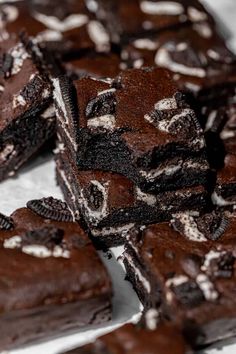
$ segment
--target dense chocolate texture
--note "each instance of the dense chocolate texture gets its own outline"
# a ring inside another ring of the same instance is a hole
[[[182,95],[177,89],[166,70],[148,68],[137,70],[127,70],[123,72],[114,80],[98,80],[90,78],[86,78],[70,83],[66,78],[54,79],[54,93],[58,122],[58,130],[63,143],[69,150],[79,169],[84,170],[97,170],[109,171],[121,174],[130,179],[144,191],[148,192],[157,193],[205,183],[208,173],[208,166],[205,156],[205,143],[202,131],[195,114],[186,103]]]
[[[69,212],[64,203],[52,198],[45,198],[41,200],[29,202],[29,208],[18,209],[9,218],[0,216],[0,245],[1,261],[4,266],[1,269],[0,302],[1,314],[0,318],[1,328],[0,348],[3,350],[53,335],[62,331],[101,323],[110,319],[111,301],[112,290],[108,274],[86,234],[77,223],[55,220],[64,220],[65,214]],[[48,217],[42,217],[47,212]],[[53,208],[54,214],[49,211]]]
[[[3,28],[5,27],[8,32],[13,33],[18,33],[25,29],[30,36],[36,36],[36,40],[42,47],[46,47],[54,52],[58,52],[65,57],[68,55],[80,55],[92,51],[109,51],[110,45],[108,35],[103,27],[88,11],[85,6],[83,1],[78,1],[77,0],[60,2],[56,1],[45,2],[29,1],[22,1],[11,3],[7,3],[0,5],[0,14]]]
[[[80,219],[80,215],[88,226],[96,244],[109,247],[124,243],[128,231],[136,224],[148,224],[170,219],[172,214],[181,210],[201,210],[205,208],[207,203],[207,193],[204,188],[200,186],[161,193],[156,195],[147,194],[142,192],[132,181],[121,175],[109,172],[96,171],[78,171],[66,155],[65,151],[61,150],[56,154],[57,175],[57,179],[66,200],[76,219]]]
[[[10,37],[0,43],[0,103],[1,109],[0,132],[0,181],[14,174],[16,170],[36,152],[55,132],[55,115],[52,100],[52,89],[49,81],[42,71],[39,59],[35,54],[38,50],[37,46],[29,42],[23,43],[21,40]]]
[[[187,346],[183,338],[177,328],[168,324],[162,324],[155,330],[150,330],[143,328],[141,328],[137,325],[127,324],[107,335],[100,337],[92,344],[66,352],[65,354],[99,354],[103,353],[118,354],[141,354],[145,353],[156,354],[164,354],[168,353],[183,354],[187,353]]]
[[[156,224],[146,228],[142,228],[138,231],[134,230],[130,235],[123,258],[128,277],[133,284],[141,300],[147,308],[152,307],[157,307],[164,318],[167,318],[182,326],[183,332],[190,343],[194,346],[201,346],[234,335],[236,319],[235,306],[235,275],[236,255],[235,240],[236,220],[235,215],[216,212],[199,217],[187,213],[177,214],[172,221],[172,227],[167,223]]]
[[[195,0],[191,1],[161,1],[157,0],[153,1],[137,0],[129,0],[128,2],[124,0],[115,1],[109,0],[96,0],[96,7],[90,5],[92,1],[87,0],[88,7],[95,12],[97,17],[105,24],[114,43],[122,43],[127,42],[132,38],[136,38],[145,35],[149,35],[171,27],[177,27],[190,22],[197,23],[206,20],[212,22],[214,22],[210,14],[206,10],[201,3]]]

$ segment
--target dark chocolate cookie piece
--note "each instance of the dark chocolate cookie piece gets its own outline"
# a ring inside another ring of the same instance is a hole
[[[200,231],[201,232],[209,239],[214,241],[219,239],[224,233],[229,225],[229,221],[225,214],[221,212],[213,211],[212,213],[206,214],[201,217],[196,219],[196,222]]]
[[[183,305],[187,307],[193,307],[198,306],[205,300],[204,295],[200,288],[196,283],[195,281],[191,280],[188,281],[183,283],[179,285],[171,287],[171,289],[175,295],[178,301]]]
[[[31,230],[33,231],[28,231],[23,235],[22,240],[22,246],[34,244],[38,244],[47,246],[51,246],[60,245],[62,242],[64,234],[64,230],[55,227],[47,226],[49,227],[44,227],[39,229]]]
[[[89,118],[93,118],[102,116],[110,114],[112,115],[115,113],[116,107],[117,102],[114,93],[115,88],[110,90],[103,93],[101,93],[90,101],[89,102],[86,108],[86,117]]]
[[[11,75],[11,70],[13,63],[13,59],[12,55],[8,53],[4,53],[0,58],[0,76],[4,77],[5,79],[10,77]]]
[[[76,122],[78,115],[77,95],[77,94],[72,81],[69,77],[65,76],[60,76],[60,86],[61,92],[64,102],[67,112],[71,117],[74,122]]]
[[[14,223],[12,219],[13,218],[8,217],[3,214],[0,213],[0,230],[5,230],[7,231],[13,229],[14,225]]]
[[[37,200],[32,200],[27,203],[27,207],[40,216],[56,221],[69,222],[73,221],[73,218],[71,213],[69,209],[68,208],[66,203],[58,199],[56,199],[52,197],[47,197],[49,198],[44,198]]]

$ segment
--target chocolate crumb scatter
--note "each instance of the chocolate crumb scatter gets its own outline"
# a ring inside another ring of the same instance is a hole
[[[59,200],[52,197],[47,197],[49,198],[44,198],[37,200],[32,200],[27,203],[27,207],[40,216],[43,217],[53,220],[58,221],[67,222],[71,222],[73,221],[73,217],[65,202]]]
[[[44,245],[48,247],[52,247],[56,245],[60,245],[61,244],[63,240],[64,232],[62,229],[60,229],[53,227],[47,226],[49,227],[44,227],[39,229],[28,231],[22,236],[22,246],[34,244]]]

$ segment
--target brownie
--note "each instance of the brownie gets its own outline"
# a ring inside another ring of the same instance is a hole
[[[111,283],[107,272],[87,235],[79,225],[72,221],[72,216],[65,203],[50,197],[39,200],[28,201],[27,208],[18,209],[9,217],[0,214],[0,249],[2,265],[1,269],[0,302],[1,313],[0,317],[1,329],[0,348],[3,350],[54,335],[66,330],[78,328],[94,324],[99,324],[110,319],[111,311]]]
[[[88,53],[88,54],[78,58],[74,58],[64,63],[64,67],[66,71],[67,75],[68,75],[74,80],[81,79],[79,78],[90,76],[90,77],[99,78],[116,77],[122,69],[128,68],[126,64],[121,62],[119,56],[113,53]]]
[[[126,354],[141,354],[145,353],[156,354],[164,354],[169,353],[180,354],[191,353],[188,351],[187,345],[178,329],[169,324],[162,324],[154,330],[140,327],[139,325],[127,324],[108,334],[97,339],[94,343],[67,352],[64,354],[97,354],[106,353],[115,354],[119,353]],[[150,310],[148,315],[150,318],[152,314]]]
[[[173,81],[166,70],[154,68],[124,70],[117,78],[108,80],[97,80],[93,78],[85,78],[71,83],[65,76],[54,80],[54,94],[58,123],[58,131],[63,143],[69,151],[79,170],[97,170],[109,171],[121,174],[132,180],[142,191],[156,193],[166,190],[173,190],[185,187],[204,184],[208,174],[208,165],[205,154],[205,143],[202,131],[194,112],[186,103],[183,96],[177,89]]]
[[[148,224],[170,219],[173,213],[182,210],[202,210],[206,208],[208,195],[203,186],[199,186],[172,191],[169,191],[154,195],[142,192],[131,180],[119,174],[95,170],[87,171],[80,171],[67,156],[63,145],[59,144],[56,155],[57,175],[57,179],[66,200],[76,219],[82,218],[89,228],[93,240],[97,247],[111,247],[124,243],[127,232],[136,224]]]
[[[56,53],[62,54],[65,58],[69,55],[80,55],[92,51],[108,51],[110,47],[108,35],[102,25],[88,11],[83,1],[67,1],[59,2],[55,0],[49,1],[24,1],[11,2],[0,5],[0,14],[3,19],[3,25],[9,33],[17,33],[25,29],[30,36],[36,36],[36,40],[40,43],[41,47],[46,47]]]
[[[52,99],[52,89],[51,84],[48,79],[44,74],[40,62],[40,57],[34,53],[40,54],[38,47],[29,41],[27,42],[11,37],[0,42],[0,103],[1,107],[0,134],[0,181],[10,176],[14,175],[15,171],[35,153],[55,132],[55,116]]]
[[[235,276],[236,256],[235,239],[236,219],[234,215],[216,212],[200,216],[188,213],[180,213],[173,217],[171,225],[167,223],[156,224],[146,228],[135,229],[131,232],[123,258],[128,278],[132,283],[145,307],[154,307],[158,309],[161,317],[180,325],[186,338],[195,348],[235,335],[236,314],[235,309],[236,302],[235,297]]]
[[[128,2],[124,0],[115,1],[109,0],[103,0],[91,1],[87,0],[88,7],[96,13],[97,18],[103,22],[108,30],[112,41],[115,43],[125,43],[134,38],[138,38],[143,35],[148,35],[159,32],[160,30],[181,26],[189,22],[198,23],[198,22],[207,21],[214,23],[214,21],[212,17],[201,3],[196,0],[189,1],[185,0],[172,2],[167,0],[163,1],[155,0],[156,1],[134,0],[129,0]]]
[[[225,158],[224,162],[224,166],[221,170],[217,171],[217,175],[216,184],[214,192],[212,196],[213,203],[218,206],[223,207],[235,208],[236,204],[236,155],[228,154]]]

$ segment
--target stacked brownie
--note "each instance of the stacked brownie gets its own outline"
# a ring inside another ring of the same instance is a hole
[[[98,243],[103,243],[107,246],[122,244],[126,231],[137,223],[144,224],[170,219],[172,213],[181,210],[203,208],[206,204],[206,187],[209,170],[206,155],[203,133],[194,112],[186,102],[184,96],[180,93],[168,72],[163,69],[146,68],[126,70],[114,79],[101,80],[92,78],[85,78],[72,82],[64,77],[53,80],[55,104],[57,114],[59,143],[56,156],[57,166],[57,177],[67,202],[76,217],[81,216]]]
[[[109,276],[104,266],[87,235],[79,225],[72,221],[72,216],[65,203],[51,197],[38,200],[28,201],[27,207],[16,210],[10,217],[0,214],[0,251],[2,265],[1,269],[0,302],[1,313],[0,318],[1,327],[0,350],[4,350],[56,334],[59,332],[95,324],[99,324],[109,320],[111,316],[111,301],[112,291]]]

